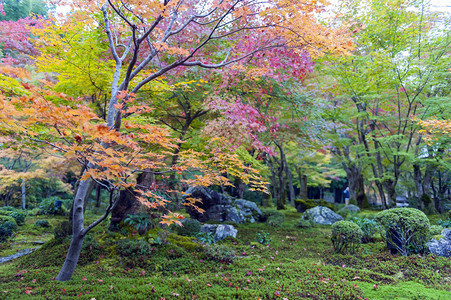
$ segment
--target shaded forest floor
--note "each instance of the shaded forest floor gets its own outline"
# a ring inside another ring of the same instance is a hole
[[[235,259],[231,263],[223,260],[208,255],[205,246],[198,243],[195,238],[178,236],[174,232],[169,235],[167,244],[153,246],[146,255],[118,255],[118,243],[125,238],[122,234],[109,232],[106,222],[91,232],[85,241],[79,264],[71,282],[58,282],[54,280],[64,260],[71,239],[53,239],[52,229],[37,229],[32,226],[37,218],[28,218],[25,225],[20,228],[16,238],[0,246],[0,256],[10,255],[20,249],[37,247],[32,241],[48,242],[30,255],[0,265],[0,299],[61,299],[65,298],[98,299],[297,299],[450,299],[451,289],[451,260],[447,258],[417,255],[408,257],[392,256],[385,248],[384,242],[378,238],[372,243],[362,245],[356,255],[339,255],[334,252],[330,240],[330,227],[322,226],[306,229],[296,227],[296,220],[300,215],[292,209],[285,211],[286,221],[279,227],[272,227],[265,224],[235,225],[238,230],[237,238],[219,242],[227,249],[235,251]],[[267,234],[269,245],[257,243],[257,234]],[[62,216],[48,219],[53,226],[62,220]]]

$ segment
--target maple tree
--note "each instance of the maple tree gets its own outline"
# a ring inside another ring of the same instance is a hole
[[[189,150],[179,154],[179,165],[167,168],[165,158],[177,149],[177,143],[164,128],[146,123],[146,116],[152,109],[140,92],[144,86],[158,83],[157,79],[174,71],[182,72],[187,68],[217,69],[251,57],[262,51],[284,46],[293,49],[294,53],[309,50],[314,56],[328,51],[345,52],[352,48],[346,32],[339,28],[333,30],[315,21],[316,15],[324,9],[320,1],[269,1],[265,3],[254,1],[154,1],[107,1],[101,5],[96,1],[69,1],[75,11],[65,19],[55,20],[40,31],[33,31],[44,41],[40,47],[43,54],[38,60],[41,66],[48,60],[65,58],[59,52],[44,51],[54,45],[44,43],[56,36],[48,33],[57,25],[74,31],[74,24],[80,22],[88,31],[101,28],[108,46],[103,61],[113,61],[114,66],[110,66],[110,86],[106,95],[110,98],[106,110],[106,124],[91,110],[83,106],[75,107],[76,101],[50,89],[29,84],[24,70],[8,69],[2,70],[11,78],[15,76],[19,78],[9,85],[24,86],[24,97],[19,98],[6,94],[2,94],[2,120],[5,131],[20,132],[29,136],[34,141],[45,143],[64,153],[65,157],[77,159],[84,168],[73,203],[73,230],[72,241],[64,264],[58,276],[57,280],[69,280],[76,266],[84,238],[88,231],[105,219],[115,204],[121,190],[135,188],[138,200],[150,207],[164,206],[168,200],[153,192],[156,186],[140,186],[136,184],[135,175],[153,173],[163,177],[166,172],[186,172],[198,170],[185,180],[185,184],[196,185],[227,184],[227,178],[221,175],[224,171],[258,187],[264,185],[258,177],[232,153],[216,148],[214,144],[202,153]],[[110,203],[105,213],[100,219],[85,227],[84,222],[84,203],[91,181],[101,184],[110,192]],[[179,222],[177,214],[169,214],[163,218],[165,223]],[[251,43],[246,43],[246,38],[255,33],[262,38]],[[186,204],[195,204],[194,198]]]

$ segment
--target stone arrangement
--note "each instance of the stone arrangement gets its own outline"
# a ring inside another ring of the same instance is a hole
[[[196,203],[198,207],[205,211],[203,214],[189,207],[187,210],[191,218],[195,219],[201,222],[213,221],[222,222],[234,222],[239,224],[248,222],[253,223],[257,221],[262,214],[260,210],[254,202],[241,199],[235,199],[204,187],[191,187],[185,192],[186,194],[184,198],[190,197],[199,199],[202,201]]]

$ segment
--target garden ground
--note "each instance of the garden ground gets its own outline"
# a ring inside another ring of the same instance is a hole
[[[451,260],[447,258],[416,255],[408,257],[391,256],[379,235],[372,243],[362,245],[355,255],[342,255],[334,252],[330,239],[330,227],[298,228],[296,224],[300,215],[294,209],[284,210],[286,221],[279,227],[273,227],[266,224],[235,225],[238,230],[237,238],[219,242],[224,248],[217,256],[208,254],[207,246],[199,244],[195,238],[180,236],[171,232],[167,238],[168,244],[152,246],[146,254],[119,251],[118,246],[126,236],[108,231],[106,222],[91,232],[85,241],[79,264],[71,281],[59,282],[54,280],[63,262],[70,239],[53,239],[53,228],[39,229],[33,226],[37,219],[45,216],[27,218],[26,224],[21,227],[13,240],[2,245],[0,249],[0,256],[10,255],[20,249],[37,247],[32,242],[37,240],[47,242],[43,247],[29,255],[0,265],[0,285],[1,299],[62,299],[66,298],[97,299],[345,299],[451,299]],[[62,221],[64,217],[46,217],[54,227]],[[231,263],[229,257],[224,249],[235,250],[235,257]],[[127,237],[133,242],[142,237],[131,234]],[[433,225],[438,217],[433,215]],[[256,239],[260,232],[260,242]],[[367,215],[374,212],[363,212]]]

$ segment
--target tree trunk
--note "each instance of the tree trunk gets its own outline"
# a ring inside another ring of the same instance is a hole
[[[365,195],[364,186],[364,180],[360,168],[353,165],[350,165],[343,163],[347,175],[348,183],[349,187],[350,199],[354,199],[359,207],[362,208]]]
[[[101,201],[101,185],[97,184],[96,185],[96,205],[94,205],[98,208],[100,207]]]
[[[416,189],[417,199],[417,204],[419,208],[424,209],[423,204],[420,200],[420,198],[423,193],[423,188],[421,183],[422,179],[421,181],[422,176],[420,167],[418,164],[414,164],[413,167],[413,173],[414,181]]]
[[[282,146],[282,145],[277,142],[275,142],[276,146],[279,148],[280,154],[280,162],[275,156],[274,159],[279,165],[279,168],[277,173],[279,184],[279,190],[278,194],[279,198],[276,199],[276,206],[278,210],[284,209],[285,208],[286,198],[286,183],[285,172],[284,172],[286,167],[285,162],[286,161],[284,152]]]
[[[295,199],[296,197],[294,188],[293,183],[293,176],[291,171],[286,161],[286,158],[284,154],[285,166],[286,166],[285,169],[286,177],[288,181],[288,185],[290,205],[291,204],[294,208],[295,204]]]
[[[83,234],[84,224],[84,212],[85,202],[91,181],[91,178],[80,182],[76,195],[74,199],[73,208],[73,216],[72,220],[73,232],[72,238],[69,250],[66,257],[64,264],[55,280],[62,281],[66,281],[70,280],[77,265],[79,257],[81,251],[84,238],[84,232]]]
[[[278,197],[279,199],[278,187],[278,183],[276,179],[276,174],[274,168],[273,162],[271,158],[271,156],[267,161],[270,167],[271,175],[272,194],[272,198],[277,201]]]
[[[93,190],[94,190],[96,184],[97,183],[92,180],[90,180],[89,184],[86,191],[84,193],[83,206],[84,204],[83,211],[86,211],[87,204],[90,196],[91,196]],[[75,197],[74,200],[72,204],[71,210],[69,213],[69,221],[72,225],[73,221],[74,211],[75,201]],[[78,189],[80,188],[81,182],[76,186],[76,196],[78,193]]]
[[[277,209],[283,209],[285,208],[286,200],[286,180],[285,175],[282,171],[280,175],[279,173],[279,188],[280,186],[279,197],[280,197],[277,202]]]
[[[243,181],[240,178],[236,177],[234,183],[235,188],[233,194],[231,195],[240,199],[243,199],[245,190],[245,185]]]
[[[24,178],[22,179],[21,188],[21,206],[24,211],[26,208],[26,179]]]
[[[136,200],[135,192],[131,190],[124,190],[120,192],[119,198],[115,206],[112,211],[110,227],[110,230],[114,230],[118,227],[119,223],[123,220],[130,214],[134,214],[138,211],[141,206],[140,202]],[[149,172],[144,172],[139,175],[137,179],[137,186],[148,188],[152,186],[156,182],[153,174]]]
[[[297,170],[298,175],[300,183],[300,191],[299,198],[302,200],[306,200],[307,198],[307,177],[306,175],[302,174],[302,171],[300,167],[298,167]]]

